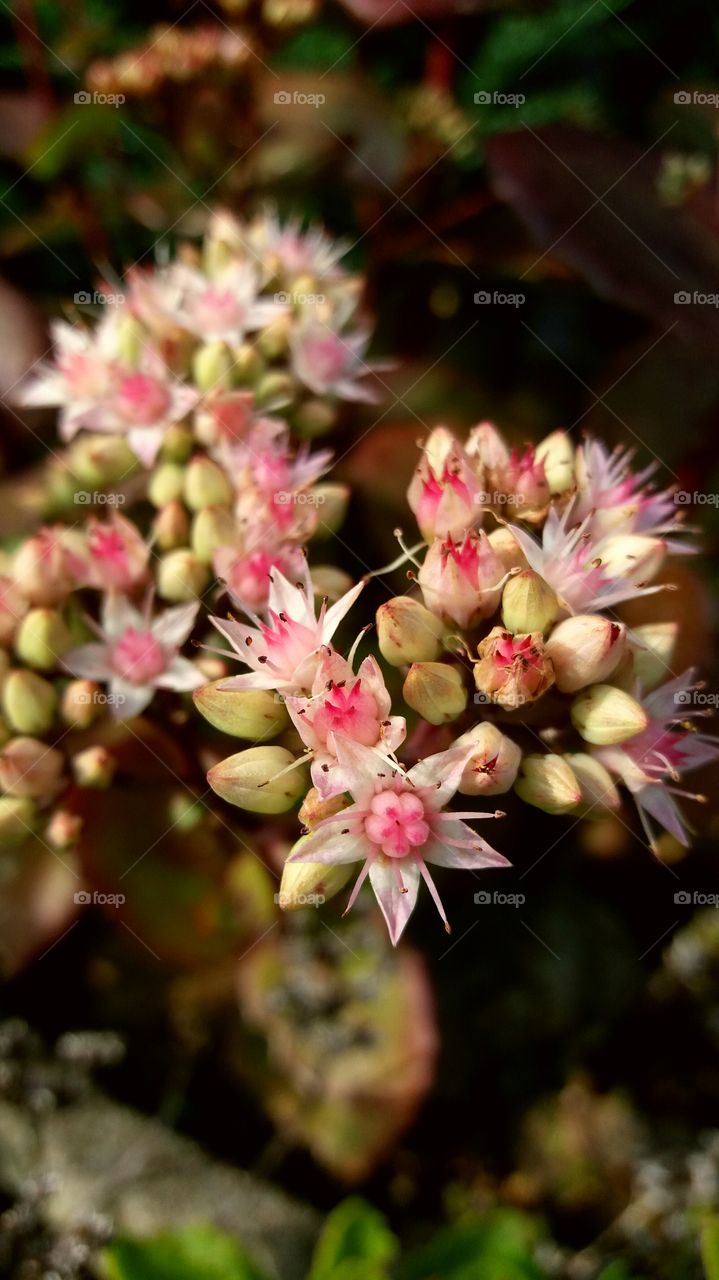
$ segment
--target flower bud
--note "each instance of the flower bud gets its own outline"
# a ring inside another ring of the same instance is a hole
[[[500,562],[505,573],[515,568],[523,569],[527,568],[527,561],[524,553],[512,532],[505,526],[500,526],[488,533],[488,540],[493,552]]]
[[[78,785],[82,787],[98,789],[105,789],[109,787],[113,779],[116,767],[116,761],[108,750],[104,746],[97,745],[86,748],[75,755],[71,762],[74,778]]]
[[[185,467],[172,462],[162,462],[151,474],[148,485],[148,499],[159,509],[163,509],[169,504],[182,498],[185,478]]]
[[[600,553],[602,573],[609,577],[625,577],[639,586],[652,581],[663,564],[667,549],[666,544],[662,539],[639,534],[620,534],[603,540]]]
[[[10,740],[0,752],[0,786],[9,796],[38,798],[51,795],[59,786],[64,768],[64,758],[61,752],[32,737],[17,737]]]
[[[253,343],[244,343],[235,349],[234,354],[235,363],[234,374],[235,380],[245,385],[253,383],[259,378],[265,367],[259,352]]]
[[[137,367],[144,343],[145,337],[145,332],[142,325],[135,315],[129,310],[124,310],[118,317],[115,332],[116,354],[122,362],[133,368]]]
[[[229,506],[233,498],[233,489],[229,478],[221,466],[206,456],[198,454],[189,463],[185,471],[184,494],[185,502],[191,510],[198,511],[211,506]]]
[[[501,563],[493,551],[486,534],[482,530],[477,534],[468,532],[462,543],[456,543],[450,538],[433,540],[418,574],[418,580],[426,606],[446,622],[455,622],[460,628],[468,628],[495,612],[499,604],[504,575]]]
[[[19,623],[28,609],[28,604],[14,580],[7,576],[1,576],[0,581],[0,645],[7,645],[11,644]]]
[[[8,724],[15,733],[37,736],[48,732],[52,725],[56,714],[58,698],[54,686],[42,677],[26,669],[12,671],[3,683],[1,698],[3,713]]]
[[[634,673],[639,679],[643,689],[648,690],[663,682],[670,670],[674,652],[678,630],[678,622],[665,622],[640,625],[632,629],[629,640],[634,659]]]
[[[278,314],[260,333],[257,339],[257,344],[260,351],[265,358],[271,361],[278,359],[287,353],[289,339],[292,323],[292,317],[288,314]]]
[[[286,373],[278,371],[271,371],[262,376],[256,387],[256,395],[257,403],[267,410],[271,410],[290,404],[294,397],[295,391],[295,385],[292,378]]]
[[[60,709],[60,713],[64,722],[74,728],[84,729],[89,727],[103,710],[100,687],[95,681],[88,679],[78,679],[70,682],[63,692]]]
[[[82,484],[94,487],[103,487],[127,478],[138,467],[138,461],[122,436],[90,435],[82,434],[74,440],[69,453],[68,464],[72,476]]]
[[[584,739],[594,745],[605,746],[618,744],[641,733],[648,725],[648,716],[641,704],[623,690],[610,685],[599,684],[591,686],[576,697],[572,703],[571,714],[572,723]]]
[[[579,810],[581,816],[598,820],[618,811],[621,806],[621,798],[617,787],[607,769],[593,756],[583,753],[572,753],[564,756],[580,786],[582,795]]]
[[[423,457],[411,481],[407,496],[408,503],[415,516],[423,537],[429,542],[436,537],[462,537],[466,529],[474,524],[479,513],[480,483],[465,452],[457,442],[453,441],[451,448],[444,458],[441,466],[435,471]]]
[[[397,596],[380,606],[375,616],[380,653],[393,667],[418,662],[432,662],[441,657],[445,625],[417,600],[407,596]]]
[[[60,852],[66,852],[75,846],[79,837],[83,823],[80,816],[67,810],[58,809],[52,814],[45,831],[45,838],[52,848]]]
[[[473,670],[475,684],[479,693],[507,709],[511,710],[540,698],[554,682],[554,669],[546,651],[541,632],[524,635],[514,635],[500,627],[495,627],[478,647],[478,659]]]
[[[155,544],[162,551],[170,551],[187,545],[190,533],[190,524],[187,512],[181,501],[174,499],[159,510],[153,522],[152,529]]]
[[[225,342],[214,341],[199,347],[193,358],[193,379],[195,384],[202,392],[206,393],[214,389],[229,389],[232,385],[234,362],[232,354]]]
[[[346,884],[354,872],[352,864],[334,864],[294,862],[286,861],[283,872],[277,900],[282,910],[295,910],[308,905],[319,905],[339,892]],[[300,852],[309,837],[303,836],[294,844],[291,854]]]
[[[337,412],[334,406],[320,399],[311,398],[299,405],[293,419],[293,424],[296,435],[304,439],[312,439],[326,434],[334,426],[337,416]]]
[[[201,562],[210,566],[215,550],[234,542],[237,535],[237,525],[229,507],[218,506],[216,507],[206,507],[196,513],[193,519],[191,531],[191,547]]]
[[[333,602],[339,599],[353,587],[354,579],[344,571],[333,565],[312,565],[312,580],[316,598],[320,602],[326,597]]]
[[[535,450],[535,461],[544,463],[544,471],[551,494],[561,494],[572,488],[575,478],[574,474],[575,452],[573,442],[564,430],[555,430],[542,440]]]
[[[194,436],[192,428],[180,423],[173,423],[165,430],[160,455],[160,463],[169,463],[183,466],[188,460],[194,448]]]
[[[452,665],[435,662],[421,662],[412,664],[405,680],[403,688],[403,697],[408,705],[431,724],[438,725],[452,721],[462,714],[467,704],[467,693],[461,671]]]
[[[546,642],[546,650],[554,666],[556,683],[559,690],[566,693],[572,693],[588,685],[603,681],[614,671],[625,651],[626,641],[626,629],[623,624],[617,623],[599,615],[575,615],[560,622],[551,633]]]
[[[0,797],[0,849],[4,849],[22,844],[33,831],[36,825],[37,818],[35,805],[30,798],[17,796],[5,795]]]
[[[175,603],[184,603],[199,598],[206,588],[210,577],[208,569],[192,551],[183,548],[166,553],[160,560],[157,572],[157,587],[159,595],[165,600]]]
[[[343,795],[334,796],[323,800],[315,787],[310,787],[305,796],[298,813],[298,818],[301,824],[310,830],[326,817],[332,816],[347,807],[348,802]]]
[[[515,782],[522,754],[520,747],[490,722],[482,722],[473,727],[456,740],[455,746],[472,746],[473,750],[465,767],[458,789],[460,793],[467,795],[493,795],[508,792]]]
[[[500,432],[492,423],[486,421],[479,424],[471,430],[466,447],[467,453],[476,459],[489,473],[498,473],[509,463],[510,451]]]
[[[308,786],[307,768],[303,765],[290,769],[296,762],[291,752],[281,746],[256,746],[230,756],[209,770],[207,777],[211,787],[223,800],[255,813],[270,814],[284,813],[295,805]]]
[[[541,576],[531,569],[524,569],[509,579],[504,588],[502,596],[502,617],[505,627],[515,633],[547,632],[559,613],[559,604],[554,592]]]
[[[314,538],[319,539],[335,533],[343,524],[346,516],[350,495],[349,486],[338,483],[326,483],[314,485],[308,496],[312,499],[312,503],[317,512],[320,523]]]
[[[31,604],[52,606],[61,602],[76,585],[76,581],[70,549],[72,532],[61,527],[40,529],[21,545],[15,554],[12,572],[14,582]]]
[[[224,733],[252,741],[273,738],[290,724],[284,701],[276,694],[270,690],[248,689],[235,691],[218,688],[224,681],[220,679],[201,687],[193,692],[193,699],[198,710],[211,725]]]
[[[515,792],[526,802],[550,814],[556,815],[570,812],[578,806],[582,798],[581,787],[570,766],[562,756],[550,753],[543,755],[538,754],[524,755],[521,764],[522,771],[515,784]]]
[[[35,608],[24,617],[18,630],[15,641],[15,652],[20,659],[29,666],[42,670],[49,671],[57,667],[63,654],[71,647],[72,641],[69,631],[60,613],[49,608]]]

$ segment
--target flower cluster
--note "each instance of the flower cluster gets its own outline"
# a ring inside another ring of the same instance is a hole
[[[445,427],[431,432],[407,495],[423,540],[400,557],[415,564],[407,576],[417,587],[380,605],[376,618],[379,655],[404,673],[403,702],[421,721],[406,745],[407,719],[393,712],[381,668],[371,655],[355,669],[356,642],[346,657],[332,646],[336,627],[361,594],[362,582],[316,615],[310,570],[294,582],[275,566],[265,610],[239,600],[249,623],[214,618],[214,624],[249,671],[199,691],[195,701],[209,720],[229,732],[247,736],[249,706],[257,709],[257,737],[285,735],[287,745],[253,746],[216,765],[208,777],[216,792],[231,802],[261,813],[280,814],[299,803],[305,830],[286,862],[281,901],[290,908],[319,893],[329,896],[347,884],[350,863],[363,863],[348,906],[368,876],[396,944],[415,902],[423,878],[445,924],[447,919],[427,864],[470,869],[506,865],[507,861],[472,830],[467,821],[501,814],[445,808],[455,794],[487,798],[511,792],[549,814],[599,818],[618,813],[622,783],[634,797],[652,849],[661,827],[686,845],[689,831],[676,801],[681,775],[719,755],[714,739],[695,731],[692,671],[678,676],[670,669],[678,625],[673,621],[630,627],[613,610],[625,602],[665,589],[657,578],[667,555],[689,552],[671,492],[653,489],[650,472],[632,473],[630,454],[588,439],[576,447],[567,434],[557,430],[536,448],[511,449],[493,425],[482,422],[463,444]],[[305,751],[298,755],[287,732],[290,721]],[[446,741],[449,724],[457,735],[443,751],[433,747]],[[403,743],[415,765],[401,764]]]

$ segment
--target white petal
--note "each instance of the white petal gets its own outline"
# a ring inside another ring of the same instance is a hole
[[[190,660],[181,656],[176,656],[165,671],[155,679],[156,688],[163,688],[179,692],[192,690],[206,683],[206,678]]]
[[[91,643],[72,650],[64,656],[63,664],[73,675],[83,678],[103,681],[109,679],[112,674],[108,646],[98,643]]]
[[[509,866],[510,862],[478,835],[464,822],[458,821],[441,821],[436,824],[431,841],[422,850],[422,855],[425,861],[444,867],[456,869],[470,869]],[[472,841],[477,847],[474,849],[454,847],[448,840]]]
[[[328,609],[324,617],[322,627],[322,643],[329,643],[340,622],[355,602],[365,585],[364,581],[360,581]]]
[[[391,942],[395,947],[416,904],[420,876],[418,864],[410,859],[390,859],[380,855],[373,862],[369,872],[369,877],[388,928]],[[406,891],[402,893],[398,879],[398,871]]]
[[[161,645],[170,649],[177,649],[185,642],[193,628],[199,608],[199,602],[189,602],[169,609],[160,614],[152,623],[152,633]]]

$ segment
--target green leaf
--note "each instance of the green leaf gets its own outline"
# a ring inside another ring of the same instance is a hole
[[[719,1280],[719,1217],[713,1216],[707,1218],[702,1225],[700,1238],[702,1262],[707,1280]]]
[[[505,1280],[544,1280],[544,1274],[534,1259],[532,1250],[539,1233],[537,1221],[518,1211],[500,1210],[483,1217],[462,1222],[438,1233],[426,1246],[412,1255],[400,1268],[400,1280],[447,1280]]]
[[[196,1225],[172,1234],[166,1234],[145,1240],[120,1238],[105,1251],[102,1259],[108,1280],[265,1280],[264,1276],[249,1259],[239,1243],[232,1237],[222,1233],[210,1226]]]
[[[351,1198],[341,1203],[329,1216],[315,1249],[308,1280],[386,1280],[389,1274],[387,1268],[398,1254],[398,1242],[389,1228],[383,1215],[360,1198]]]

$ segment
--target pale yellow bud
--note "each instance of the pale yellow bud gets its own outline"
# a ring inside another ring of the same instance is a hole
[[[605,684],[592,685],[578,695],[572,703],[571,714],[572,723],[584,739],[594,745],[605,746],[618,744],[641,733],[648,725],[648,717],[643,707],[624,690]]]
[[[546,650],[554,666],[556,685],[562,692],[572,693],[588,685],[605,680],[615,669],[625,651],[626,639],[626,629],[624,625],[598,615],[576,615],[560,622],[551,633],[546,642]]]
[[[300,438],[309,439],[324,435],[334,427],[337,417],[337,409],[329,403],[320,399],[311,398],[300,404],[293,419],[293,425],[296,433]]]
[[[572,488],[575,480],[574,470],[575,464],[575,450],[572,440],[565,431],[555,430],[542,440],[535,450],[535,461],[544,463],[545,476],[552,494],[561,494]]]
[[[570,766],[562,756],[550,753],[543,755],[538,754],[524,755],[521,764],[521,773],[515,784],[515,791],[526,802],[550,814],[556,815],[571,812],[580,804],[582,797],[581,787]]]
[[[191,546],[199,560],[208,565],[212,563],[214,552],[220,547],[232,544],[237,537],[237,526],[231,510],[227,507],[206,507],[196,513],[193,519],[191,533]]]
[[[500,562],[505,573],[515,568],[525,569],[527,565],[526,557],[516,538],[506,526],[500,526],[488,533],[488,540],[493,551]]]
[[[291,752],[281,746],[256,746],[230,756],[209,770],[207,777],[211,787],[217,794],[230,803],[253,812],[267,814],[283,814],[295,805],[308,787],[308,774],[305,764],[290,769],[296,762]]]
[[[385,660],[395,667],[417,662],[432,662],[439,658],[444,648],[443,639],[446,629],[442,621],[429,611],[420,601],[408,596],[398,596],[388,601],[377,610],[376,621],[379,648]]]
[[[3,713],[10,728],[16,733],[37,736],[48,732],[52,725],[56,714],[58,699],[55,689],[47,680],[33,672],[25,669],[10,672],[3,684],[1,698]]]
[[[79,786],[88,788],[103,789],[109,787],[113,779],[116,767],[116,761],[108,750],[104,746],[97,745],[89,747],[78,753],[73,757],[71,763],[74,777]]]
[[[233,489],[230,479],[222,467],[207,456],[198,454],[190,461],[185,470],[184,497],[186,503],[191,510],[196,511],[212,506],[229,506],[233,499]]]
[[[0,787],[10,796],[36,798],[48,796],[55,792],[60,784],[64,767],[64,758],[61,752],[34,738],[22,736],[11,739],[0,752]]]
[[[88,728],[103,711],[103,704],[100,686],[94,681],[87,679],[78,679],[70,682],[66,687],[62,696],[60,711],[63,721],[70,726],[80,729]]]
[[[0,849],[13,847],[23,843],[34,830],[37,824],[37,813],[35,805],[31,799],[27,797],[5,795],[0,797]]]
[[[171,503],[181,499],[184,487],[185,467],[172,462],[162,462],[151,474],[148,485],[148,499],[159,509],[163,509]]]
[[[69,631],[60,613],[55,610],[47,608],[34,608],[24,617],[18,629],[15,639],[15,650],[18,658],[29,666],[47,671],[53,670],[58,666],[63,655],[71,647],[72,641]]]
[[[531,569],[524,569],[509,579],[504,588],[502,595],[502,616],[505,627],[515,633],[547,632],[559,613],[559,605],[556,595],[543,578]]]
[[[625,577],[639,586],[652,581],[663,564],[667,549],[666,544],[662,539],[638,534],[621,534],[607,539],[602,543],[601,558],[602,572],[609,577]]]
[[[301,824],[309,829],[313,828],[322,820],[339,812],[347,806],[348,802],[342,794],[325,800],[320,798],[319,793],[315,787],[310,787],[305,796],[298,813],[298,818]]]
[[[48,843],[55,849],[61,852],[65,852],[73,848],[77,842],[83,825],[82,818],[78,815],[62,809],[58,809],[52,814],[45,831],[45,837]]]
[[[330,536],[340,529],[345,519],[351,491],[347,485],[336,483],[316,484],[309,492],[307,496],[311,506],[317,513],[319,524],[313,536],[316,540]]]
[[[190,535],[190,522],[186,509],[180,500],[176,499],[167,504],[159,510],[153,522],[152,529],[156,546],[162,551],[170,551],[186,546]]]
[[[197,387],[205,393],[215,389],[229,389],[232,384],[234,368],[234,358],[228,346],[223,341],[215,341],[199,347],[193,358],[193,378]]]
[[[210,575],[208,569],[190,549],[178,549],[167,553],[160,560],[157,571],[157,583],[158,593],[163,599],[175,603],[184,603],[198,598],[207,587]]]
[[[621,799],[617,787],[607,769],[596,758],[584,753],[571,753],[564,756],[580,786],[582,795],[578,811],[582,816],[597,820],[605,818],[608,814],[617,812],[621,806]]]
[[[428,722],[435,725],[447,723],[459,717],[466,708],[468,697],[462,674],[458,668],[448,664],[433,662],[413,663],[404,682],[403,695],[407,704]]]
[[[193,691],[193,699],[197,708],[206,720],[216,728],[227,734],[253,741],[273,738],[290,724],[285,704],[275,692],[267,690],[251,689],[232,691],[219,688],[224,680],[217,680]]]
[[[71,474],[79,482],[88,486],[101,487],[127,478],[138,468],[138,462],[125,440],[121,436],[89,435],[82,434],[73,441],[69,454],[68,463]]]
[[[460,793],[467,795],[493,795],[508,792],[515,782],[522,755],[520,747],[490,722],[483,722],[472,727],[456,741],[455,746],[473,746],[473,751],[465,767],[458,789]]]
[[[678,622],[665,622],[640,625],[632,629],[629,639],[634,658],[634,672],[639,679],[643,689],[648,690],[663,682],[672,674],[671,669],[678,631]]]
[[[320,906],[344,887],[355,871],[352,864],[329,864],[294,862],[285,861],[277,902],[282,910],[296,910],[306,906]],[[302,836],[293,847],[292,854],[299,852],[308,841],[309,836]]]

